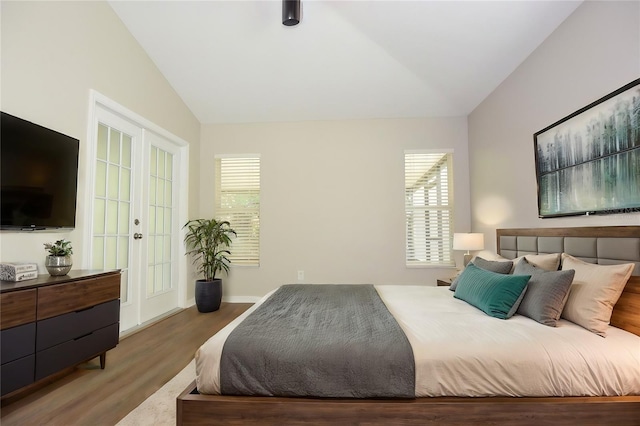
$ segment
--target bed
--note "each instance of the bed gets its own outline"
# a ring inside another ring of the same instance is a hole
[[[612,424],[636,424],[640,415],[640,396],[632,390],[633,394],[629,396],[629,389],[619,389],[612,392],[628,396],[594,396],[556,397],[553,388],[532,393],[535,397],[510,397],[496,396],[505,390],[490,391],[480,389],[470,397],[447,396],[449,391],[441,389],[415,393],[420,397],[409,399],[298,398],[209,395],[197,393],[195,381],[177,398],[178,424],[327,424],[331,423],[412,424],[430,424],[484,422],[507,422],[511,424],[531,424],[543,421],[590,424],[606,422]],[[587,262],[600,264],[635,263],[635,269],[614,309],[611,321],[613,335],[631,336],[618,328],[640,336],[640,226],[613,227],[522,229],[497,230],[497,252],[504,257],[511,259],[524,255],[535,255],[565,252]],[[432,288],[428,291],[440,291],[440,295],[448,290]],[[521,320],[516,316],[509,320],[514,324]],[[571,327],[570,322],[559,329]],[[586,394],[598,394],[597,389]],[[544,388],[544,380],[537,387]],[[422,395],[437,395],[423,398]],[[519,395],[526,390],[513,393]]]

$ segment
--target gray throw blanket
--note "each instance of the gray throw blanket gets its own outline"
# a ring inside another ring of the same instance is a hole
[[[285,285],[279,289],[231,332],[223,348],[220,370],[221,392],[227,395],[244,395],[361,398],[415,398],[415,365],[412,349],[404,333],[372,285],[308,285]]]

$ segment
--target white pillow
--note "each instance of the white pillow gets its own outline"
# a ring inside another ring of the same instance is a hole
[[[527,262],[535,266],[548,271],[557,271],[560,265],[561,257],[561,253],[553,253],[549,254],[538,254],[534,255],[532,254],[519,257],[513,260],[514,266],[523,258],[527,260]]]
[[[634,268],[634,264],[604,265],[586,263],[563,252],[562,257],[562,270],[575,269],[575,274],[567,301],[562,312],[562,317],[604,337],[609,323],[614,305],[618,300]]]

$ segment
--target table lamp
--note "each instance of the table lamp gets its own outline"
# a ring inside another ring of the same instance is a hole
[[[454,233],[453,240],[453,250],[463,250],[467,252],[464,255],[464,260],[463,265],[466,267],[472,257],[469,251],[475,251],[484,249],[484,234],[480,233]]]

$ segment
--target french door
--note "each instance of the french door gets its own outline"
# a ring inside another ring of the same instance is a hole
[[[92,222],[90,247],[91,255],[91,267],[97,269],[118,269],[122,270],[120,329],[124,331],[157,317],[178,307],[178,260],[179,231],[176,196],[179,183],[180,153],[179,147],[165,138],[118,114],[98,105],[95,110],[95,154],[93,160]]]

